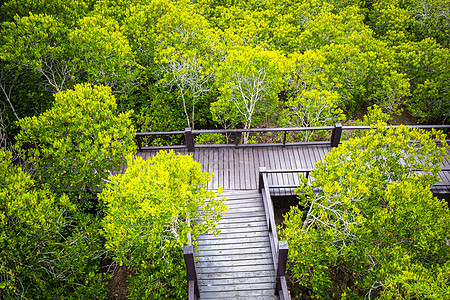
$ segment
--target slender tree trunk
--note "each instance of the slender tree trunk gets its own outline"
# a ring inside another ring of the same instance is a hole
[[[185,114],[188,127],[190,128],[191,125],[190,124],[189,115],[187,111],[187,108],[184,95],[184,91],[181,87],[180,89],[180,93],[182,98],[183,106]]]
[[[0,86],[9,104],[14,115],[19,122],[20,119],[17,114],[11,101],[10,102],[10,98],[9,96],[6,92],[3,85],[1,83]]]

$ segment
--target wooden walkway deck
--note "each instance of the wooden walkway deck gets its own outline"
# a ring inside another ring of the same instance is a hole
[[[262,196],[257,190],[236,191],[229,190],[220,195],[227,198],[225,203],[229,209],[218,224],[218,228],[221,232],[218,236],[206,235],[198,237],[198,251],[195,255],[198,257],[197,268],[199,284],[200,299],[274,299],[275,272]]]
[[[207,189],[215,190],[222,186],[225,191],[221,196],[225,197],[228,210],[218,224],[218,228],[221,232],[218,236],[206,235],[198,237],[198,251],[194,254],[198,259],[196,265],[200,295],[200,299],[279,299],[274,295],[275,277],[275,269],[266,216],[262,195],[258,192],[259,176],[259,168],[264,167],[268,170],[281,170],[312,169],[317,162],[324,159],[326,154],[332,150],[331,146],[323,145],[315,146],[290,146],[260,147],[196,148],[193,154],[184,149],[174,150],[180,154],[192,154],[194,159],[202,164],[202,170],[214,173],[214,177],[208,184]],[[268,185],[296,185],[299,181],[299,173],[267,173]],[[439,174],[442,182],[447,184],[432,186],[432,191],[438,193],[449,193],[450,171],[444,171]],[[269,190],[272,195],[292,195],[293,189],[278,188]],[[138,155],[146,159],[155,155],[157,150],[139,152]],[[442,167],[450,170],[450,159],[446,159]]]
[[[226,190],[253,190],[258,189],[258,173],[260,167],[264,167],[269,170],[281,170],[312,169],[317,162],[324,159],[326,154],[332,150],[331,146],[319,146],[254,147],[226,148],[198,148],[192,154],[194,159],[202,164],[202,170],[207,172],[214,173],[214,177],[208,184],[207,189],[216,190],[221,186]],[[299,173],[280,174],[268,174],[269,185],[296,185],[299,181]],[[292,189],[271,189],[271,195],[292,195]],[[450,186],[441,186],[437,185],[431,188],[434,193],[450,193]],[[450,183],[450,171],[445,171],[439,173],[442,182],[446,183]],[[157,154],[156,150],[139,152],[138,155],[146,159]],[[450,169],[450,159],[447,158],[442,165],[443,168]],[[177,149],[176,152],[182,154],[190,154],[186,149]]]
[[[184,135],[184,145],[173,146],[175,152],[182,154],[191,154],[195,160],[201,163],[203,171],[215,174],[206,188],[214,191],[223,186],[228,210],[218,224],[218,228],[221,232],[218,236],[206,235],[198,237],[198,251],[194,254],[192,246],[186,246],[183,251],[187,268],[190,294],[193,300],[198,290],[201,299],[290,299],[284,275],[288,252],[287,242],[278,241],[272,203],[270,195],[293,195],[293,187],[299,183],[299,172],[293,172],[288,170],[313,169],[318,161],[323,160],[329,151],[341,143],[342,130],[367,130],[369,126],[343,126],[337,123],[333,126],[304,128],[274,128],[218,130],[192,130],[188,127],[183,131],[169,132],[137,133],[138,148],[145,151],[139,151],[138,155],[146,159],[154,156],[158,151],[145,145],[159,135]],[[258,133],[263,132],[280,134],[284,137],[282,142],[278,141],[271,144],[239,145],[239,136],[244,132]],[[195,145],[194,134],[214,133],[234,136],[235,146],[205,145]],[[311,143],[290,142],[286,137],[298,131],[331,131],[331,140]],[[445,170],[439,173],[441,182],[430,188],[435,193],[450,194],[450,159],[446,159],[441,166]],[[427,126],[413,126],[422,129],[438,128],[449,131],[450,127],[437,125]],[[265,168],[262,178],[263,185],[262,194],[258,193],[260,168]],[[280,290],[280,297],[274,295],[275,286]],[[194,264],[195,255],[199,260]],[[193,283],[198,281],[198,287]]]
[[[330,146],[288,146],[284,147],[262,147],[230,148],[204,148],[198,149],[192,154],[194,159],[202,164],[202,170],[207,172],[214,173],[214,177],[208,184],[207,189],[216,190],[221,186],[225,190],[254,190],[258,189],[258,173],[260,167],[265,167],[269,170],[273,169],[282,170],[291,170],[298,169],[313,168],[317,161],[324,159],[326,153],[332,150]],[[299,183],[299,173],[291,173],[289,174],[268,174],[269,184],[274,185],[294,185]],[[275,189],[270,191],[272,195],[283,195],[292,194],[292,189]],[[158,151],[147,151],[137,153],[144,158],[148,158],[155,155]],[[188,150],[176,150],[177,153],[184,154],[189,154]]]

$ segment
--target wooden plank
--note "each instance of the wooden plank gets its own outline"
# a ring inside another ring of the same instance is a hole
[[[237,294],[237,293],[233,291],[229,292],[202,292],[200,299],[224,300],[247,300],[251,299],[266,300],[274,300],[273,292],[273,288],[272,290],[264,290],[242,291]]]
[[[272,258],[268,258],[264,259],[246,259],[248,260],[242,259],[236,260],[214,261],[206,261],[198,262],[197,264],[197,268],[213,268],[234,267],[241,267],[246,266],[250,268],[254,266],[263,265],[267,265],[271,267],[273,267],[273,262]]]
[[[257,170],[255,167],[255,160],[256,162],[255,154],[257,151],[257,150],[253,148],[249,148],[249,179],[250,189],[257,189]]]
[[[228,163],[229,169],[229,189],[233,190],[234,188],[235,190],[235,184],[234,180],[235,176],[234,165],[235,160],[234,153],[234,149],[230,148],[227,149],[228,153],[228,157],[229,161]]]
[[[219,238],[220,239],[238,239],[242,238],[259,237],[264,237],[264,238],[268,236],[268,232],[266,229],[265,231],[253,232],[247,233],[249,232],[243,233],[220,233],[217,237],[213,235],[203,235],[198,237],[197,240],[215,239]]]
[[[217,175],[215,171],[214,162],[214,157],[215,151],[211,151],[211,149],[205,149],[205,154],[207,155],[208,163],[208,169],[210,173],[214,174],[213,178],[212,179],[209,184],[209,185],[211,188],[212,189],[217,190],[218,186],[216,183],[217,181]]]
[[[244,223],[258,221],[265,221],[265,215],[261,215],[243,218],[242,215],[238,214],[240,215],[229,215],[225,218],[226,215],[222,216],[222,217],[219,224],[225,224]]]
[[[291,148],[289,147],[285,148],[284,149],[285,156],[286,162],[286,168],[291,170],[294,169],[295,163],[295,159]],[[288,179],[289,185],[292,185],[296,183],[295,176],[295,174],[293,173],[288,173]],[[285,193],[287,192],[286,190]]]
[[[307,160],[308,166],[306,167],[310,168],[313,168],[315,164],[316,160],[314,156],[314,154],[311,147],[305,147],[304,149],[306,153],[305,155]]]
[[[230,286],[202,286],[200,292],[202,293],[207,292],[232,291],[239,291],[260,290],[273,290],[273,283],[258,283],[254,284],[238,284]]]
[[[265,230],[265,228],[260,226],[245,226],[247,227],[228,228],[218,228],[220,231],[220,235],[224,234],[237,233],[257,232],[260,232]]]
[[[270,271],[274,270],[273,265],[274,264],[270,265],[265,265],[245,266],[241,266],[223,267],[219,269],[209,268],[204,268],[198,267],[197,269],[197,273],[199,274],[203,274],[208,273],[206,274],[218,273],[222,273],[243,272],[249,272],[266,271]],[[198,277],[204,279],[204,275],[202,275]]]
[[[240,190],[241,188],[241,182],[240,178],[242,169],[240,167],[240,159],[241,161],[240,152],[241,148],[234,148],[234,170],[235,175],[234,180],[235,184],[235,188]]]
[[[247,213],[254,214],[256,213],[257,214],[258,212],[263,210],[262,206],[261,205],[255,206],[234,205],[230,204],[228,207],[228,209],[225,213],[225,215],[242,213],[242,217],[244,217],[248,216]]]
[[[230,212],[235,209],[244,208],[257,208],[262,207],[262,205],[261,201],[255,201],[251,199],[244,199],[240,201],[225,201],[225,204],[228,208],[228,212]]]
[[[224,172],[225,174],[224,165],[224,149],[222,148],[220,148],[215,151],[218,157],[218,164],[217,168],[218,176],[218,187],[223,187],[224,185]]]
[[[315,165],[319,159],[318,155],[315,153],[317,152],[316,147],[310,147],[309,149],[309,153],[311,158],[312,166],[313,169]]]
[[[292,152],[293,157],[293,161],[292,168],[295,169],[300,169],[300,161],[299,152],[293,149]],[[294,176],[294,182],[297,183],[300,181],[299,176],[300,172],[299,174],[298,172],[293,174]]]
[[[207,280],[232,278],[247,278],[251,277],[255,278],[260,277],[273,277],[277,274],[275,274],[275,269],[272,268],[271,270],[249,271],[235,271],[231,272],[211,273],[203,273],[202,276],[202,280]]]
[[[224,175],[223,182],[223,188],[225,189],[229,189],[230,187],[230,180],[229,175],[230,171],[229,164],[230,163],[229,156],[229,149],[225,148],[227,149],[223,149],[223,177]]]
[[[245,199],[250,200],[255,199],[258,201],[261,196],[257,191],[252,191],[252,193],[249,193],[248,190],[242,190],[240,194],[236,194],[224,192],[219,195],[227,197],[228,201],[232,202],[232,201]]]
[[[301,160],[299,147],[293,147],[292,150],[292,152],[294,156],[294,160],[295,162],[294,167],[295,169],[299,169],[302,168],[301,164]]]
[[[253,194],[245,193],[245,190],[242,190],[243,193],[241,195],[237,195],[228,193],[222,193],[221,195],[225,196],[228,200],[227,201],[231,202],[247,200],[252,201],[260,201],[260,194],[252,193]]]
[[[212,163],[213,168],[213,172],[216,174],[215,179],[213,183],[213,187],[214,189],[218,189],[219,185],[220,172],[219,169],[219,155],[218,151],[214,149],[211,149],[208,151],[214,155],[212,155],[213,159],[213,165]]]
[[[255,243],[264,243],[269,241],[269,237],[268,233],[246,234],[240,236],[236,236],[236,234],[225,234],[221,235],[220,232],[217,236],[211,235],[206,235],[198,236],[196,239],[199,245],[205,245],[209,243],[212,245],[221,245],[232,244],[252,242]]]
[[[233,255],[211,256],[197,255],[199,258],[199,262],[208,261],[220,261],[239,260],[271,259],[272,257],[268,251],[264,253],[259,253],[241,254]],[[233,249],[257,248],[266,247],[270,247],[270,242],[260,242],[256,243],[243,243],[236,245],[210,245],[206,243],[202,245],[198,245],[198,253],[201,254],[201,251],[211,250],[217,250],[224,249],[224,247],[233,247]]]
[[[233,223],[219,223],[216,228],[222,230],[222,229],[231,228],[251,227],[267,226],[265,225],[267,224],[263,221],[253,221],[255,222],[251,222]]]
[[[227,212],[222,216],[221,221],[227,219],[232,219],[237,218],[242,219],[243,217],[250,218],[246,220],[251,220],[251,219],[256,217],[265,216],[265,214],[264,213],[260,211],[255,211],[257,212],[247,213],[249,214],[244,216],[242,213]]]
[[[287,160],[285,156],[284,149],[280,149],[276,152],[278,152],[280,167],[280,169],[285,170],[289,169],[289,167],[287,165]],[[285,173],[278,175],[282,177],[283,186],[284,185],[289,185],[290,183],[289,179],[289,175]],[[284,191],[282,190],[280,190],[281,195],[284,195]]]
[[[214,279],[202,281],[199,281],[199,286],[201,286],[209,284],[212,286],[229,285],[246,284],[267,283],[273,283],[274,280],[272,276],[267,276],[263,277],[259,277],[239,278],[234,278]]]
[[[250,215],[253,213],[258,213],[261,209],[262,211],[261,205],[260,207],[254,206],[247,207],[245,206],[233,206],[231,204],[228,210],[225,214],[230,214],[243,213],[250,213]],[[247,214],[246,215],[243,216],[247,216]]]
[[[234,197],[254,197],[258,197],[259,193],[257,190],[240,190],[230,191],[224,190],[222,194],[227,195]]]
[[[205,236],[200,236],[202,237],[197,237],[197,240],[198,244],[220,245],[234,244],[253,243],[265,243],[269,241],[269,237],[256,237],[252,236],[252,237],[236,239],[234,238],[230,238],[226,239],[226,238],[221,239],[207,238],[202,238]]]
[[[312,148],[312,151],[314,155],[315,159],[315,160],[314,167],[316,163],[321,160],[321,157],[319,153],[320,149],[320,146],[316,146]]]
[[[193,154],[192,156],[194,160],[198,162],[199,160],[199,153],[201,153],[200,149],[196,149],[196,150]]]
[[[249,159],[250,161],[249,154],[250,148],[244,148],[242,149],[243,153],[243,163],[242,168],[244,169],[243,176],[240,181],[244,183],[244,187],[241,186],[241,189],[251,189],[250,184],[250,174]]]
[[[274,151],[271,147],[267,152],[268,152],[269,160],[269,168],[272,169],[277,169],[277,164],[275,160]],[[277,185],[281,184],[280,183],[276,174],[270,174],[268,178],[269,180],[269,184]]]
[[[260,152],[259,159],[259,167],[265,167],[268,169],[270,169],[269,157],[268,148],[262,147],[264,148],[260,148],[259,154]]]

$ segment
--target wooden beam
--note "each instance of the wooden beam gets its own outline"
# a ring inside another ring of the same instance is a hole
[[[193,284],[193,289],[194,295],[189,294],[189,299],[195,299],[196,296],[194,296],[199,294],[197,275],[195,264],[194,254],[193,247],[192,245],[188,245],[183,247],[183,254],[186,267],[186,269],[189,285],[189,293],[191,293],[191,284]],[[190,298],[193,297],[195,298]]]
[[[288,254],[288,245],[287,241],[280,241],[278,247],[279,251],[278,252],[277,271],[275,289],[275,295],[281,295],[283,299],[289,299],[289,293],[287,289],[287,285],[285,280],[285,276]]]
[[[332,147],[336,147],[339,145],[341,137],[342,131],[342,126],[340,123],[336,123],[332,133],[331,141],[331,145]]]
[[[186,128],[184,133],[185,137],[185,140],[187,148],[189,152],[194,152],[195,150],[195,146],[192,132],[191,128]]]

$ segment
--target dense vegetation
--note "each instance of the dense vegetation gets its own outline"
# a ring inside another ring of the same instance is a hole
[[[185,298],[187,292],[182,247],[188,244],[187,233],[191,235],[193,243],[198,235],[213,230],[225,208],[219,200],[214,200],[216,194],[203,188],[212,175],[200,171],[200,165],[190,157],[163,152],[146,161],[134,157],[136,146],[134,140],[135,131],[129,113],[118,112],[115,96],[111,94],[111,88],[80,84],[71,89],[56,93],[53,107],[38,116],[22,118],[18,123],[20,129],[14,149],[2,142],[0,156],[0,299],[105,299],[108,293],[107,286],[112,270],[120,266],[130,271],[134,277],[120,279],[130,286],[129,299]],[[129,165],[126,174],[112,175],[125,164]],[[190,218],[202,221],[190,224]]]
[[[290,247],[289,268],[294,278],[293,290],[297,297],[308,299],[446,299],[450,296],[450,247],[448,241],[450,229],[450,211],[447,202],[433,197],[429,187],[437,181],[438,165],[447,153],[448,147],[437,146],[433,137],[445,144],[445,135],[437,133],[430,134],[420,130],[413,130],[403,127],[387,129],[380,121],[376,128],[360,137],[352,139],[332,151],[323,162],[319,162],[311,175],[316,180],[308,185],[306,179],[300,191],[305,193],[298,207],[293,207],[286,217],[282,235],[288,240]]]
[[[185,128],[235,128],[330,125],[337,121],[350,122],[360,110],[372,113],[363,122],[383,121],[405,109],[422,122],[446,123],[450,114],[450,49],[450,4],[445,0],[310,0],[306,1],[176,0],[7,0],[0,2],[0,299],[106,298],[109,273],[105,267],[121,265],[132,274],[129,298],[184,298],[185,291],[180,248],[186,243],[185,234],[190,230],[193,236],[212,230],[224,209],[220,201],[204,201],[216,196],[198,187],[210,178],[192,158],[162,154],[147,162],[133,158],[135,131],[181,130]],[[355,154],[355,148],[373,149],[365,138],[334,152],[316,171],[322,175],[323,195],[311,194],[309,200],[325,207],[338,196],[344,195],[340,209],[350,212],[337,218],[313,205],[305,224],[299,209],[291,211],[285,233],[293,248],[291,269],[306,294],[317,293],[317,297],[358,297],[365,293],[374,296],[433,297],[434,293],[448,292],[448,250],[441,241],[448,229],[448,211],[426,190],[436,170],[422,162],[410,167],[425,167],[430,176],[418,176],[389,160],[371,170],[370,163],[373,159],[409,153],[408,138],[417,138],[426,146],[424,151],[436,151],[424,135],[400,129],[406,140],[396,141],[388,129],[373,133],[383,143],[399,146],[392,152]],[[394,229],[399,219],[405,222],[407,231],[384,237],[374,236],[381,219]],[[343,175],[354,180],[339,190],[327,189],[327,182],[337,182]],[[309,221],[322,218],[336,225],[335,233]],[[350,277],[345,288],[333,281],[333,273]],[[339,155],[357,156],[345,170]],[[319,243],[322,251],[308,252],[301,261],[296,256]],[[127,174],[112,176],[125,162],[130,165]],[[379,177],[374,175],[381,166],[395,168]],[[195,225],[188,222],[201,212],[204,222]],[[224,138],[220,136],[199,136],[204,141]],[[368,195],[365,185],[380,193]],[[302,223],[312,230],[299,232]],[[251,141],[251,136],[243,135],[243,142]],[[423,277],[428,285],[418,286]],[[419,229],[430,227],[423,235]],[[378,265],[367,259],[378,259]],[[323,263],[310,266],[311,261]]]
[[[434,123],[446,121],[450,111],[449,82],[449,65],[450,5],[446,0],[384,0],[364,1],[356,0],[260,1],[164,0],[146,1],[110,0],[44,1],[11,0],[3,2],[1,15],[0,76],[2,111],[9,118],[8,134],[18,133],[13,120],[40,114],[53,105],[53,93],[72,88],[81,83],[109,86],[117,99],[119,111],[133,109],[132,118],[135,128],[144,131],[181,130],[188,126],[197,128],[216,127],[310,126],[352,119],[357,110],[376,104],[391,115],[405,108],[420,120]]]

